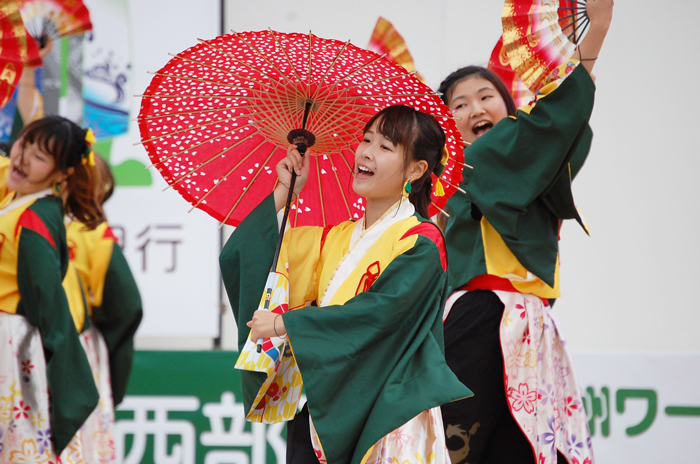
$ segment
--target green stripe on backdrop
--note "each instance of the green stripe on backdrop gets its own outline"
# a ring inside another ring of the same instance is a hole
[[[69,66],[70,49],[70,45],[69,38],[65,37],[60,39],[60,78],[61,82],[60,89],[60,97],[62,98],[67,96],[68,92]]]

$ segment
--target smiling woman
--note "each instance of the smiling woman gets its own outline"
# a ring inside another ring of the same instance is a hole
[[[439,405],[472,395],[448,369],[443,356],[441,314],[446,293],[447,265],[443,238],[438,228],[425,217],[431,191],[431,178],[443,156],[445,137],[435,118],[405,106],[392,106],[381,111],[367,123],[355,155],[353,189],[366,198],[366,214],[358,222],[346,221],[334,227],[299,227],[286,231],[276,272],[289,277],[289,308],[295,309],[281,314],[257,310],[261,284],[267,276],[280,229],[275,214],[283,208],[293,170],[299,176],[293,190],[298,196],[309,175],[309,156],[302,158],[294,145],[288,146],[287,155],[277,166],[279,185],[237,228],[220,255],[222,275],[239,329],[239,344],[242,349],[249,335],[253,339],[287,335],[293,350],[286,352],[299,367],[308,403],[288,426],[288,463],[330,462],[351,464],[397,461],[448,463]],[[253,399],[260,396],[260,380],[242,372],[245,407],[274,416],[275,409]],[[396,436],[407,437],[407,443],[396,442]]]
[[[493,127],[498,122],[508,116],[516,116],[516,108],[513,98],[500,78],[488,69],[476,66],[469,66],[460,69],[451,74],[442,82],[438,91],[445,95],[444,99],[456,118],[456,124],[464,140],[470,144]]]
[[[90,164],[90,145],[86,140],[86,132],[65,118],[51,117],[38,120],[24,128],[11,150],[10,158],[0,158],[0,345],[10,348],[0,350],[0,376],[7,380],[0,385],[0,396],[9,400],[8,408],[26,412],[13,417],[14,424],[24,432],[24,443],[6,442],[2,451],[10,463],[32,459],[55,460],[66,448],[66,453],[81,452],[81,439],[73,437],[98,403],[98,395],[92,372],[76,330],[62,285],[69,258],[63,212],[93,228],[103,221],[105,215],[94,200],[99,177],[95,169]],[[42,457],[25,455],[28,441],[38,444],[35,449]],[[51,436],[50,446],[46,437]]]
[[[36,142],[23,144],[15,143],[10,153],[11,162],[7,180],[7,188],[14,191],[16,199],[28,194],[47,189],[64,182],[68,175],[56,169],[56,165],[54,157],[43,152]]]
[[[457,124],[463,139],[470,144],[465,150],[465,162],[475,167],[464,171],[461,191],[449,200],[446,208],[450,215],[445,234],[450,260],[450,286],[455,290],[446,304],[444,327],[447,363],[462,381],[475,391],[475,399],[447,404],[442,409],[452,463],[529,463],[580,462],[592,460],[587,420],[567,349],[552,314],[553,300],[560,297],[558,231],[562,220],[575,219],[586,228],[574,204],[570,185],[588,155],[592,136],[588,123],[593,107],[594,85],[590,73],[596,58],[588,58],[580,62],[573,60],[556,69],[533,103],[516,112],[513,100],[503,83],[489,70],[472,66],[458,70],[447,77],[440,87],[445,101],[458,119]],[[597,0],[586,3],[592,27],[577,51],[578,56],[597,57],[611,22],[613,0]],[[550,402],[537,401],[538,394],[552,390]],[[571,447],[574,440],[581,440],[581,446]]]
[[[433,118],[404,106],[396,106],[393,110],[374,116],[366,125],[363,137],[356,151],[353,187],[354,191],[368,200],[372,199],[370,208],[379,210],[376,212],[367,210],[367,221],[372,221],[399,198],[396,194],[397,190],[414,205],[418,214],[425,218],[429,217],[428,208],[431,201],[431,174],[436,167],[431,167],[436,147],[445,147],[445,135]],[[413,130],[404,130],[410,126]],[[442,158],[442,150],[438,155]]]

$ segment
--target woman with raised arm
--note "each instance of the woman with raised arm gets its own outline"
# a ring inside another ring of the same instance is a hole
[[[471,145],[465,148],[465,162],[474,168],[465,170],[461,187],[466,193],[456,193],[445,207],[450,215],[445,234],[450,263],[450,284],[453,291],[445,310],[445,338],[447,362],[463,383],[474,391],[474,398],[445,405],[442,410],[448,445],[453,464],[589,462],[593,459],[586,417],[571,363],[551,310],[552,301],[559,297],[558,234],[562,219],[574,219],[585,225],[572,201],[571,182],[587,157],[592,135],[588,123],[593,106],[595,85],[590,75],[612,19],[613,0],[588,0],[587,9],[591,27],[572,60],[556,70],[538,96],[537,102],[516,112],[512,98],[499,78],[484,68],[472,66],[458,70],[447,77],[440,87],[444,100],[458,119],[457,124],[464,140]]]

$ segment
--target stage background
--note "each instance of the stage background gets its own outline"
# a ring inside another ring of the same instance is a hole
[[[692,438],[700,433],[700,339],[697,335],[700,319],[694,284],[700,249],[696,237],[700,223],[696,174],[700,169],[694,115],[700,101],[696,57],[700,42],[694,22],[700,13],[700,3],[682,0],[665,9],[650,0],[618,0],[612,27],[595,69],[598,89],[592,124],[595,136],[589,160],[573,186],[576,199],[593,231],[589,238],[573,223],[563,226],[561,254],[562,294],[555,309],[574,355],[579,381],[586,394],[598,462],[658,462],[697,463],[700,446]],[[286,0],[226,1],[212,0],[121,0],[126,10],[120,43],[113,45],[128,54],[128,95],[143,93],[151,78],[145,71],[156,71],[175,53],[226,30],[262,30],[269,27],[286,32],[308,32],[365,46],[380,14],[391,21],[406,40],[419,71],[434,88],[450,72],[469,63],[485,65],[499,35],[502,2],[467,0],[401,1],[397,0],[315,1]],[[114,199],[107,205],[111,221],[124,235],[126,253],[144,297],[145,320],[137,335],[138,349],[233,349],[236,345],[235,326],[225,304],[221,326],[219,319],[221,300],[217,260],[220,238],[216,222],[196,210],[188,215],[189,206],[174,191],[160,192],[166,186],[155,171],[142,171],[148,160],[138,141],[137,127],[131,122],[126,133],[104,142],[114,167],[125,164]],[[134,426],[134,410],[152,409],[143,420],[159,422],[138,430],[146,442],[142,456],[131,437],[124,442],[134,462],[185,463],[261,463],[279,456],[277,428],[242,432],[221,445],[204,445],[216,442],[209,413],[234,410],[238,392],[237,374],[232,368],[236,353],[213,351],[187,353],[139,351],[129,395],[120,414],[122,432]],[[90,8],[114,7],[118,0],[85,0]],[[140,100],[132,97],[128,117],[136,117]],[[155,438],[170,430],[163,448],[155,446]],[[182,423],[169,429],[168,420],[192,421],[192,429]],[[241,424],[232,419],[225,421],[225,429]],[[264,432],[267,445],[256,444]]]

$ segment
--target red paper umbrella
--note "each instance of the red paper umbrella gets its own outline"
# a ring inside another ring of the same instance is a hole
[[[589,22],[583,0],[506,0],[502,16],[503,30],[503,46],[511,67],[529,89],[536,93],[552,70],[562,64],[572,56],[577,45],[586,32]]]
[[[301,137],[311,148],[310,175],[305,187],[291,211],[291,225],[331,225],[360,217],[364,210],[364,200],[356,195],[351,188],[354,153],[366,122],[381,109],[392,104],[404,104],[435,116],[445,131],[450,158],[441,178],[446,196],[433,198],[431,215],[440,211],[461,178],[463,163],[462,141],[449,110],[435,93],[403,68],[374,53],[340,41],[323,39],[310,34],[291,34],[264,31],[231,34],[205,41],[175,56],[155,76],[144,95],[138,119],[142,142],[154,164],[167,182],[189,202],[224,223],[236,225],[266,196],[273,191],[277,180],[275,166],[286,154],[287,145]]]
[[[38,59],[38,48],[25,29],[17,4],[13,1],[7,1],[0,9],[0,107],[4,106],[12,96],[18,84],[25,63]]]
[[[93,29],[88,10],[81,0],[18,0],[22,17],[29,31],[43,49],[48,40],[83,33]]]
[[[380,16],[368,44],[367,49],[386,56],[389,60],[404,67],[408,72],[415,72],[416,70],[413,58],[402,36],[395,28],[392,23]],[[426,81],[416,72],[416,76],[423,82]]]
[[[501,37],[492,52],[488,65],[489,69],[499,76],[509,90],[515,101],[516,107],[521,107],[527,105],[532,99],[534,95],[516,74],[511,67],[509,63],[510,61],[503,48],[503,41]]]

